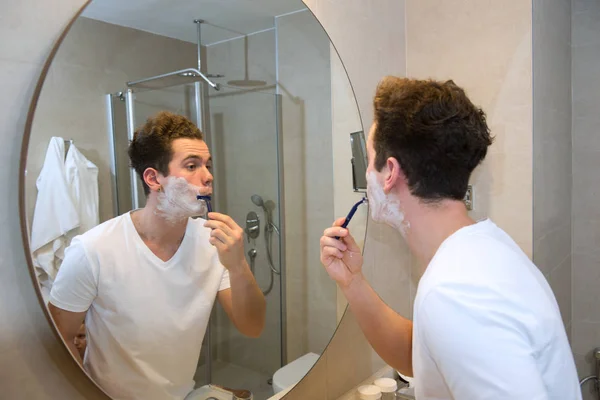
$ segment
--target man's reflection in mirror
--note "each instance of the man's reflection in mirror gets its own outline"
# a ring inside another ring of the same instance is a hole
[[[161,112],[147,120],[144,125],[137,129],[128,149],[131,164],[142,181],[147,200],[145,206],[112,219],[74,238],[65,252],[65,257],[50,293],[49,309],[58,328],[74,356],[98,384],[114,399],[183,399],[194,387],[194,376],[204,335],[215,299],[219,301],[229,318],[240,332],[251,337],[259,337],[265,324],[265,300],[245,259],[243,230],[229,216],[216,212],[208,213],[208,219],[192,218],[205,213],[205,204],[197,200],[198,195],[212,195],[211,155],[200,130],[187,118],[167,112]],[[81,342],[76,340],[84,317],[86,334],[85,357],[81,357]]]

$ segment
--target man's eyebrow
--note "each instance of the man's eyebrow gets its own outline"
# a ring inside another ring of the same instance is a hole
[[[182,160],[182,163],[184,163],[191,160],[197,160],[201,162],[205,160],[204,159],[202,156],[195,154],[191,154],[187,156]],[[209,163],[212,163],[212,156],[211,157],[210,155],[206,161],[207,165]]]
[[[187,161],[191,159],[196,159],[201,161],[204,159],[200,156],[195,154],[191,154],[187,156],[186,156],[183,161]]]

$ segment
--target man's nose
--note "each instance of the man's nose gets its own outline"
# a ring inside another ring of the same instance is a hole
[[[206,174],[203,176],[202,181],[203,185],[207,186],[211,186],[213,181],[213,176],[209,170],[206,170]]]

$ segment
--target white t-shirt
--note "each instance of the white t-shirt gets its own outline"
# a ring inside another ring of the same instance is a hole
[[[419,283],[414,308],[413,347],[413,368],[417,399],[494,400],[540,400],[544,399],[569,400],[582,399],[573,357],[556,300],[544,276],[508,235],[488,219],[457,231],[442,243]]]
[[[73,312],[86,312],[87,348],[84,359],[84,366],[94,380],[114,399],[142,399],[146,400],[183,399],[194,387],[194,376],[204,335],[217,292],[230,287],[228,272],[219,261],[217,251],[209,242],[210,229],[203,227],[204,219],[189,220],[180,248],[171,259],[164,263],[145,244],[134,227],[131,217],[128,213],[106,222],[75,238],[65,252],[65,257],[51,291],[50,302],[56,307]]]

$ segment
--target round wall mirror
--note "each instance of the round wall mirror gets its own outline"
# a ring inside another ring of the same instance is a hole
[[[41,301],[56,332],[92,380],[112,398],[180,399],[231,398],[231,391],[240,398],[266,399],[298,382],[312,367],[331,339],[346,306],[319,261],[319,239],[324,229],[364,196],[364,133],[353,92],[341,60],[319,23],[301,0],[151,1],[92,0],[75,19],[58,47],[44,76],[24,141],[22,227],[29,240],[30,266]],[[192,125],[202,131],[202,140],[173,139],[163,152],[168,163],[165,180],[184,140],[204,143],[192,167],[208,171],[212,211],[231,219],[217,221],[240,235],[232,248],[242,250],[249,275],[226,268],[209,235],[217,228],[204,226],[206,214],[187,218],[182,238],[134,217],[157,204],[159,196],[176,203],[180,198],[143,185],[128,152],[136,131]],[[253,332],[239,326],[258,297],[266,303],[263,328]],[[348,227],[364,243],[367,210],[361,207]],[[160,246],[156,235],[166,237],[171,246]],[[246,287],[251,281],[256,283],[259,295]]]

